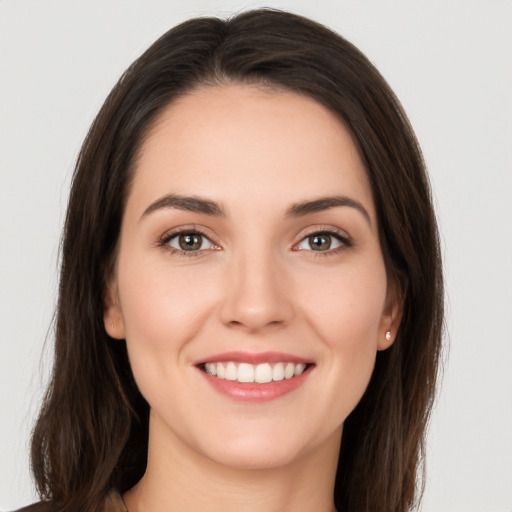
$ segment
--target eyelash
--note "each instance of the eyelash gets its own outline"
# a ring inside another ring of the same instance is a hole
[[[341,245],[336,248],[323,251],[316,251],[312,249],[306,252],[312,253],[312,256],[317,257],[326,257],[336,255],[345,250],[352,248],[354,245],[353,241],[343,232],[335,230],[331,227],[327,228],[318,228],[314,229],[302,236],[301,240],[296,245],[295,243],[294,248],[309,238],[316,235],[324,235],[329,236],[339,241]],[[304,249],[295,249],[293,250],[300,251]]]
[[[208,250],[218,250],[219,245],[208,235],[196,227],[192,228],[184,227],[186,228],[179,228],[165,235],[159,240],[157,245],[165,249],[172,255],[176,255],[186,257],[197,257],[203,255]],[[353,247],[354,243],[348,236],[331,228],[317,228],[303,235],[299,242],[294,245],[292,250],[299,252],[305,249],[297,249],[296,247],[310,237],[317,235],[324,235],[332,237],[341,243],[339,247],[322,251],[316,251],[312,249],[306,252],[312,253],[314,257],[324,257],[338,254],[342,251]],[[213,245],[215,249],[208,249],[189,251],[177,249],[169,245],[169,241],[182,234],[197,235],[206,239]]]
[[[219,246],[210,238],[212,237],[195,227],[183,227],[175,230],[162,236],[162,237],[158,242],[158,246],[168,251],[172,255],[176,255],[186,257],[197,257],[203,255],[206,250],[199,250],[191,251],[181,250],[170,246],[168,242],[182,234],[196,235],[206,239],[215,247]]]

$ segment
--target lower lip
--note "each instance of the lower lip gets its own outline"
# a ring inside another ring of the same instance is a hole
[[[299,388],[305,381],[309,375],[311,368],[310,366],[299,376],[290,378],[261,384],[251,383],[243,383],[215,377],[201,370],[199,370],[203,375],[207,382],[218,392],[235,400],[247,402],[268,402],[279,398]]]

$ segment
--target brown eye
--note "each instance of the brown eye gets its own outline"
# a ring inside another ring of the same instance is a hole
[[[181,234],[178,239],[179,241],[179,245],[182,250],[190,251],[199,250],[202,244],[202,236],[195,234]]]
[[[302,250],[324,252],[330,251],[338,248],[344,245],[349,246],[350,244],[344,239],[341,236],[334,233],[324,232],[317,232],[319,233],[314,233],[306,237],[298,244],[297,249]]]
[[[174,248],[182,251],[191,252],[203,250],[207,249],[211,249],[213,246],[212,242],[205,236],[199,233],[195,232],[184,232],[171,237],[167,243],[170,246]]]
[[[330,249],[331,245],[331,236],[323,234],[317,234],[308,237],[308,243],[312,250],[318,251],[322,251]]]

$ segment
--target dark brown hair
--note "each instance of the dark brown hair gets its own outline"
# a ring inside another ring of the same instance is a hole
[[[148,406],[134,383],[124,343],[110,339],[103,326],[104,285],[114,262],[124,205],[139,148],[151,122],[171,101],[197,87],[226,83],[256,84],[303,93],[324,105],[350,129],[366,167],[376,205],[382,246],[389,277],[403,297],[403,318],[393,347],[378,353],[374,372],[364,397],[345,422],[335,489],[335,504],[340,510],[404,512],[411,509],[421,493],[418,476],[423,461],[425,431],[434,396],[441,343],[443,311],[442,270],[437,231],[428,181],[418,143],[402,108],[383,78],[363,54],[345,39],[313,21],[285,12],[266,9],[242,13],[226,21],[214,18],[192,19],[168,31],[128,68],[108,97],[90,129],[79,156],[71,188],[63,241],[53,376],[33,434],[32,467],[41,497],[56,503],[63,512],[93,512],[111,487],[125,492],[143,476],[147,462]]]

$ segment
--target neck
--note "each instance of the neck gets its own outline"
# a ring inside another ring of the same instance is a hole
[[[254,512],[264,510],[268,512],[335,512],[333,501],[334,483],[341,436],[338,432],[315,449],[282,466],[259,468],[229,467],[204,456],[172,436],[167,435],[164,442],[159,428],[152,428],[151,420],[147,470],[140,482],[123,496],[129,512],[173,512],[185,510],[200,510],[204,512],[224,512],[231,509],[240,512]]]

